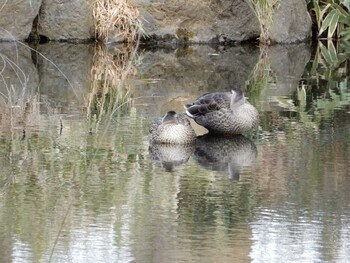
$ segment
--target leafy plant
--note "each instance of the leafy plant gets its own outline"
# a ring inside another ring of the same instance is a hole
[[[335,110],[350,105],[349,86],[347,77],[349,70],[347,61],[350,57],[348,50],[341,44],[345,41],[339,41],[335,43],[329,39],[327,42],[323,42],[319,41],[315,51],[315,55],[306,67],[304,82],[302,84],[301,90],[298,90],[297,96],[299,108],[298,109],[300,120],[307,119],[315,123],[321,123],[323,120],[331,118]]]
[[[308,3],[309,10],[313,10],[314,12],[318,30],[318,37],[322,38],[327,32],[327,39],[338,39],[342,38],[346,40],[350,38],[350,13],[349,15],[350,7],[350,0],[313,0]]]
[[[313,63],[312,70],[315,73],[317,70],[318,65],[321,64],[324,68],[328,68],[331,70],[337,69],[343,63],[348,59],[349,59],[349,54],[346,53],[340,44],[343,42],[337,43],[336,47],[332,41],[327,41],[327,45],[324,44],[320,41],[319,41],[316,49],[315,56]]]

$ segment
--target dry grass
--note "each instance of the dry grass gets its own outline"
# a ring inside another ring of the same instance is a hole
[[[105,43],[118,40],[128,42],[132,42],[136,41],[139,33],[143,31],[139,13],[138,9],[131,5],[129,0],[98,0],[94,3],[93,14],[95,22],[95,38]]]
[[[261,31],[259,40],[260,44],[265,45],[269,45],[270,43],[270,36],[269,31],[273,21],[273,18],[275,11],[279,6],[280,0],[248,0],[248,2],[250,6],[256,15],[259,22],[260,27],[260,31]]]

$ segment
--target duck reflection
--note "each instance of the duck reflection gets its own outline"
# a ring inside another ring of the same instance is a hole
[[[197,138],[194,155],[195,160],[206,169],[216,171],[228,173],[229,179],[237,180],[240,178],[240,174],[243,167],[251,165],[257,157],[257,149],[254,143],[247,138],[241,135],[240,136],[228,137],[207,134]]]
[[[190,157],[193,153],[195,148],[194,144],[187,145],[183,145],[179,144],[178,145],[168,144],[150,144],[149,151],[151,155],[153,160],[160,163],[164,169],[168,172],[172,172],[175,168],[184,164],[188,161]]]

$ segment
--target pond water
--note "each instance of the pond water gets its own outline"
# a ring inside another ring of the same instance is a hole
[[[264,49],[248,45],[228,47],[193,46],[180,49],[151,49],[143,47],[112,46],[108,47],[54,43],[36,46],[31,50],[19,43],[1,43],[0,48],[0,83],[1,95],[0,108],[0,254],[1,262],[244,262],[347,262],[350,255],[350,97],[348,51],[332,44],[276,46]],[[192,123],[199,136],[194,146],[150,147],[148,140],[148,129],[152,120],[170,110],[183,111],[183,105],[208,91],[227,91],[239,85],[260,113],[259,127],[241,137],[228,139],[202,136],[206,130]]]

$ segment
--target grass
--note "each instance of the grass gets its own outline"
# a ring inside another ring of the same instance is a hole
[[[270,29],[273,21],[273,17],[276,10],[279,6],[280,0],[248,0],[248,2],[250,6],[254,12],[259,22],[260,28],[260,35],[259,40],[260,44],[265,45],[269,45],[271,44],[270,37]]]
[[[144,32],[141,21],[140,14],[137,8],[132,6],[129,0],[97,0],[94,4],[93,12],[93,16],[95,21],[95,37],[96,39],[105,43],[112,41],[113,42],[133,42],[137,41],[138,35],[142,32]]]

